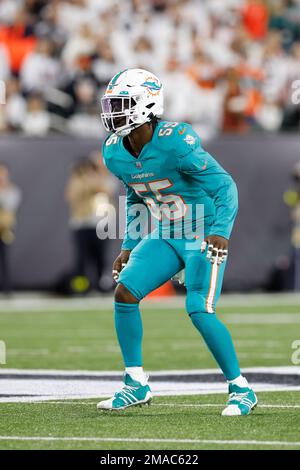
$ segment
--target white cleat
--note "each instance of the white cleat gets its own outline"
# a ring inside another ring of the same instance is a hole
[[[251,388],[247,387],[243,388],[233,384],[229,384],[229,399],[226,408],[222,411],[222,416],[246,416],[250,414],[256,406],[258,402],[257,398],[254,392]]]
[[[124,386],[121,390],[116,392],[113,397],[102,401],[97,404],[97,409],[105,411],[107,410],[112,411],[120,411],[133,406],[141,406],[146,404],[150,405],[152,398],[152,394],[150,388],[148,384],[144,385],[132,379],[129,374],[125,374],[124,381],[125,382]]]
[[[240,408],[239,409],[238,405],[228,405],[222,412],[222,416],[241,416],[242,414]]]

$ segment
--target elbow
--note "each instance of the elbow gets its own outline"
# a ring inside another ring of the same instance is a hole
[[[233,200],[233,204],[235,209],[235,213],[239,212],[238,211],[239,205],[238,193],[238,189],[236,184],[234,180],[232,180],[232,184]]]
[[[235,217],[238,211],[238,189],[236,184],[234,180],[230,177],[230,179],[228,183],[227,181],[226,188],[226,192],[225,190],[226,195],[226,197],[224,193],[225,198],[227,201],[227,206],[231,213],[233,218]]]

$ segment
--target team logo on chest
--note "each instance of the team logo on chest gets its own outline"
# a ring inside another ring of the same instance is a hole
[[[146,173],[131,174],[131,179],[143,179],[151,177],[153,177],[156,175],[152,172],[144,172]]]
[[[136,162],[135,165],[137,168],[141,169],[142,167],[142,163],[140,162]]]
[[[187,135],[184,140],[188,145],[194,145],[196,141],[196,138],[195,137],[191,135]]]

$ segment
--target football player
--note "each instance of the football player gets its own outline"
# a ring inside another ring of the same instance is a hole
[[[114,307],[116,330],[125,366],[124,387],[111,398],[100,402],[97,407],[102,410],[122,410],[131,406],[146,404],[151,401],[152,395],[147,376],[143,370],[142,349],[142,323],[139,304],[143,298],[184,269],[186,292],[186,310],[193,324],[200,333],[228,382],[229,400],[221,415],[226,416],[248,415],[257,403],[257,397],[241,373],[231,337],[225,325],[216,316],[215,309],[221,290],[228,251],[228,243],[238,206],[237,188],[232,178],[209,153],[204,150],[199,137],[189,124],[163,121],[159,119],[163,112],[163,88],[159,79],[150,72],[140,69],[125,69],[112,78],[102,99],[102,121],[106,130],[111,133],[103,143],[103,158],[108,169],[124,183],[127,193],[127,223],[122,249],[113,266],[113,276],[117,282]],[[144,237],[134,236],[135,204],[146,205],[157,222],[156,230]]]

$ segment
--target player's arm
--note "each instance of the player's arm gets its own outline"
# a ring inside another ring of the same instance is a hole
[[[123,242],[122,247],[123,250],[131,250],[142,240],[141,231],[143,227],[140,225],[139,221],[143,222],[143,215],[148,213],[147,212],[146,206],[142,198],[138,196],[132,187],[124,183],[126,190],[126,224]],[[137,220],[137,216],[141,217],[138,222]],[[135,222],[137,221],[137,224]]]
[[[211,227],[210,233],[205,239],[202,247],[203,252],[208,244],[208,256],[213,262],[217,253],[219,262],[226,258],[228,250],[228,243],[238,208],[238,194],[236,185],[232,178],[211,155],[202,148],[199,137],[192,131],[191,135],[194,139],[190,139],[193,143],[188,144],[191,149],[187,149],[185,145],[181,150],[186,152],[179,157],[179,171],[195,179],[201,183],[201,188],[213,199],[216,211],[215,221]]]
[[[118,139],[115,135],[109,135],[103,143],[102,150],[103,162],[106,168],[115,176],[122,182],[123,182],[122,178],[119,174],[118,168],[116,167],[114,157],[115,145],[117,145]],[[112,272],[112,276],[116,282],[121,271],[128,261],[132,248],[129,243],[123,243],[122,248],[120,253],[115,260],[113,264]],[[125,237],[124,240],[125,242],[128,224],[126,223]],[[126,206],[126,213],[128,209],[127,199]]]
[[[117,281],[120,273],[128,261],[131,252],[136,245],[140,242],[142,237],[141,233],[143,226],[140,226],[140,222],[143,222],[143,218],[147,213],[146,206],[143,201],[135,192],[133,188],[124,183],[126,190],[126,223],[123,241],[120,254],[116,259],[113,266],[113,277],[115,281]],[[139,220],[137,222],[137,216],[139,216]]]

